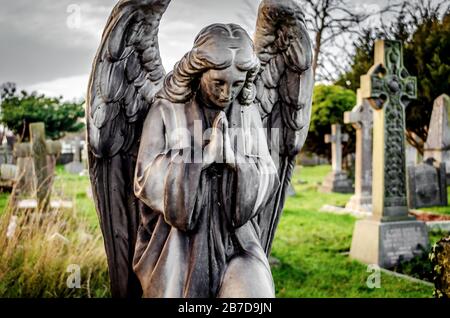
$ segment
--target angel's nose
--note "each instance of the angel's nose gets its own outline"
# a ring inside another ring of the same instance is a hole
[[[221,99],[230,99],[231,91],[230,86],[226,85],[225,84],[222,88],[221,93]]]

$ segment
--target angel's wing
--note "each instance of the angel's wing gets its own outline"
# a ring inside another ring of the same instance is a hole
[[[161,61],[157,36],[160,19],[171,0],[121,0],[113,9],[104,31],[101,43],[94,61],[87,94],[87,115],[89,169],[94,198],[104,239],[113,297],[129,297],[140,296],[141,290],[139,283],[132,269],[132,261],[138,226],[140,210],[145,209],[145,205],[134,196],[133,189],[134,172],[143,122],[156,92],[161,88],[165,74]]]
[[[261,243],[268,255],[285,200],[285,194],[290,183],[296,156],[304,144],[309,127],[314,79],[312,68],[312,45],[304,21],[303,15],[299,1],[295,0],[263,0],[259,8],[255,37],[255,49],[261,61],[261,70],[255,82],[257,90],[256,101],[267,132],[269,147],[274,161],[277,166],[281,184],[272,206],[268,206],[260,215],[258,221],[261,228]]]

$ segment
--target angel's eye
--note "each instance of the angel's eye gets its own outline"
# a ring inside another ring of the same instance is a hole
[[[225,84],[224,81],[220,80],[215,80],[214,82],[216,86],[223,86]]]
[[[233,85],[234,87],[238,87],[244,84],[244,82],[242,81],[237,81],[239,82],[235,82]]]

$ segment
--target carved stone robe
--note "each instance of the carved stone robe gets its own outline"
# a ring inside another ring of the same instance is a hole
[[[260,231],[255,217],[271,200],[279,185],[276,169],[268,151],[260,117],[255,106],[241,106],[237,101],[226,110],[230,128],[244,128],[233,136],[236,159],[250,158],[253,162],[239,163],[233,168],[223,163],[217,163],[202,169],[201,156],[205,143],[202,133],[211,127],[218,110],[205,107],[195,97],[187,104],[174,104],[162,98],[157,99],[149,112],[144,125],[136,169],[134,189],[137,196],[152,210],[141,217],[142,223],[139,230],[134,258],[134,269],[141,283],[145,297],[274,297],[274,287],[269,265],[259,240]]]

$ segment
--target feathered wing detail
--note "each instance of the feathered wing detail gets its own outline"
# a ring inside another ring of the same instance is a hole
[[[103,235],[108,262],[111,287],[113,297],[139,297],[141,293],[140,285],[132,269],[132,261],[139,222],[139,212],[147,207],[134,196],[133,189],[134,171],[143,123],[156,93],[162,86],[165,72],[161,62],[157,37],[160,19],[171,0],[121,0],[114,8],[109,18],[103,34],[101,43],[94,60],[88,90],[86,115],[87,119],[88,139],[89,169],[94,199]]]
[[[255,49],[261,62],[261,70],[255,82],[257,91],[256,100],[267,134],[270,151],[277,167],[281,184],[276,194],[273,205],[267,207],[259,216],[258,222],[261,229],[261,241],[267,255],[269,255],[274,235],[284,204],[286,192],[289,186],[295,164],[295,159],[305,141],[309,127],[314,79],[312,68],[312,45],[306,28],[300,3],[296,0],[263,0],[259,8],[255,37]]]

